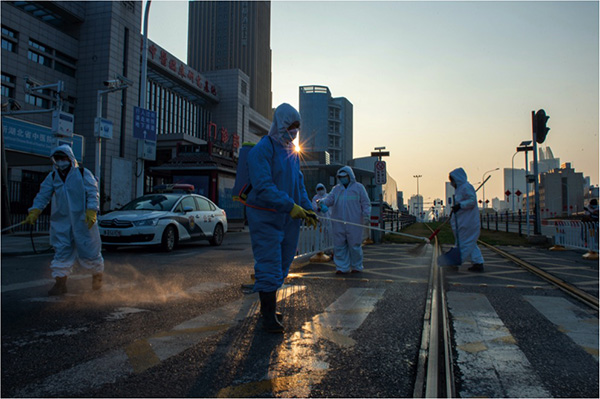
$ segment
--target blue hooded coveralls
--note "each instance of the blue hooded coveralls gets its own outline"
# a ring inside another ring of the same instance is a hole
[[[370,219],[371,211],[371,206],[369,198],[365,188],[362,184],[357,182],[354,174],[352,170],[349,166],[344,166],[338,170],[338,175],[342,172],[346,172],[350,178],[350,182],[347,187],[340,183],[335,186],[327,197],[321,201],[331,209],[331,219],[342,220],[357,224],[363,224],[363,220]],[[344,273],[349,272],[351,270],[363,271],[363,253],[362,249],[363,233],[364,227],[354,226],[332,221],[332,227],[334,238],[334,261],[336,265],[336,269]]]
[[[94,274],[104,272],[104,260],[101,254],[101,242],[97,222],[89,230],[86,221],[86,209],[99,211],[99,194],[97,181],[92,173],[85,168],[83,176],[70,146],[65,144],[53,149],[52,156],[57,152],[62,152],[68,156],[71,162],[71,167],[63,183],[57,168],[47,176],[40,186],[40,190],[35,198],[31,209],[38,209],[43,210],[52,199],[50,235],[50,244],[54,247],[55,253],[54,258],[51,263],[52,277],[65,277],[71,274],[74,263],[77,259],[80,265],[89,270]]]
[[[290,105],[285,103],[277,107],[268,137],[263,138],[249,153],[247,162],[252,189],[246,201],[248,220],[255,263],[255,292],[272,292],[281,287],[286,277],[297,250],[301,219],[292,219],[289,214],[295,203],[308,210],[312,207],[306,191],[302,174],[300,170],[299,159],[293,144],[289,140],[288,127],[295,122],[300,122],[300,114]]]
[[[462,168],[458,168],[449,173],[456,183],[455,197],[455,204],[460,204],[460,208],[452,218],[451,223],[455,236],[458,237],[456,244],[460,249],[462,263],[469,259],[474,264],[483,264],[484,260],[480,250],[477,245],[477,241],[479,237],[481,228],[476,193],[474,187],[468,182],[466,173]]]

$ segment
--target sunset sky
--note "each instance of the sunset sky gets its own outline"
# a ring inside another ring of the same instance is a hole
[[[273,106],[286,102],[298,107],[298,87],[305,85],[322,85],[330,87],[333,97],[346,97],[354,106],[354,157],[368,156],[374,147],[385,146],[392,154],[387,160],[388,170],[406,199],[416,193],[416,174],[421,175],[419,189],[425,199],[442,198],[449,171],[459,166],[464,168],[473,184],[481,181],[484,172],[496,168],[510,167],[515,148],[521,141],[531,139],[531,111],[543,108],[550,117],[548,125],[551,129],[545,143],[562,162],[568,162],[597,186],[599,178],[599,11],[597,2],[520,2],[296,1],[273,1],[271,7],[271,30]],[[155,1],[150,9],[149,38],[182,60],[187,62],[187,1]],[[492,173],[492,178],[486,185],[486,198],[504,197],[502,170]],[[515,156],[515,167],[524,167],[524,155]]]

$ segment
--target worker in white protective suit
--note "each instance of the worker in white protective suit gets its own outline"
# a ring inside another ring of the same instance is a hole
[[[357,182],[353,171],[348,165],[338,169],[337,176],[339,183],[332,190],[330,194],[319,202],[322,211],[327,212],[331,207],[331,218],[352,223],[353,225],[332,221],[332,227],[334,239],[334,259],[337,274],[342,274],[350,272],[355,273],[363,271],[363,255],[362,246],[364,225],[370,221],[371,207],[369,198],[365,188],[362,184]]]
[[[454,215],[451,220],[452,228],[456,238],[456,246],[460,249],[461,263],[470,259],[473,265],[468,270],[482,273],[483,269],[484,260],[481,252],[477,245],[477,241],[479,237],[481,228],[476,192],[473,186],[468,182],[466,173],[462,168],[458,168],[449,173],[449,177],[451,184],[455,189],[454,201],[452,208]]]
[[[41,184],[39,192],[36,196],[25,222],[33,225],[44,208],[52,199],[51,212],[50,243],[54,248],[55,254],[50,266],[55,283],[48,293],[50,296],[66,294],[67,290],[66,283],[76,259],[79,264],[93,273],[92,287],[95,291],[102,287],[102,279],[104,267],[104,260],[101,254],[101,241],[96,221],[99,208],[99,193],[97,180],[91,172],[84,168],[80,168],[69,145],[62,145],[53,149],[51,156],[54,166],[53,170]]]
[[[316,187],[316,195],[312,199],[312,206],[319,219],[322,237],[321,245],[325,245],[329,242],[332,231],[330,217],[331,219],[331,210],[324,211],[320,207],[318,202],[325,198],[327,194],[326,186],[319,182]],[[311,262],[327,262],[332,259],[327,255],[331,255],[330,250],[326,256],[325,251],[321,251],[311,258]],[[322,217],[326,218],[328,219],[323,219]]]

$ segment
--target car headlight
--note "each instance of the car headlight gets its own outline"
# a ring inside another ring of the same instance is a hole
[[[156,218],[152,219],[148,219],[137,221],[133,221],[134,226],[156,226],[158,223],[159,218]]]

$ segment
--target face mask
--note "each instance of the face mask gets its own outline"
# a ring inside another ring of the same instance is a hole
[[[64,160],[58,160],[60,161],[56,161],[55,163],[58,169],[62,171],[66,170],[71,164],[70,161]]]
[[[325,190],[317,190],[317,194],[322,195],[326,194],[325,193]]]
[[[289,140],[290,142],[295,140],[298,134],[299,130],[300,129],[290,129],[292,130],[287,130],[289,136]]]
[[[350,181],[349,177],[340,177],[339,179],[340,183],[344,185],[348,185]]]

